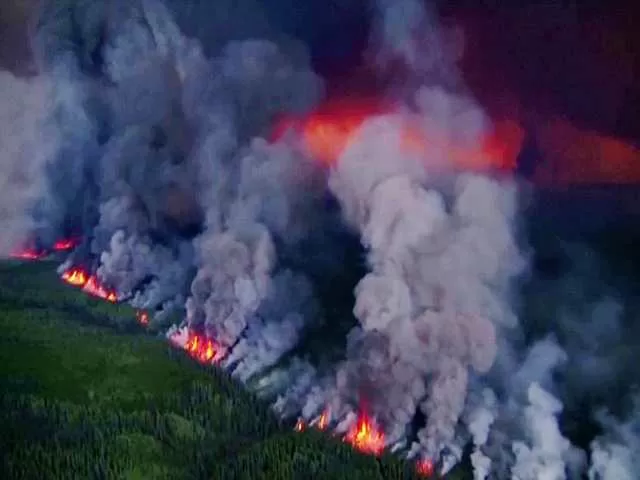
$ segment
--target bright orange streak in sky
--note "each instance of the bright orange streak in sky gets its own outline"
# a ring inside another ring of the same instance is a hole
[[[536,138],[543,160],[536,165],[534,177],[536,183],[547,186],[563,186],[573,184],[623,184],[640,183],[640,149],[627,142],[591,131],[581,130],[565,120],[556,119],[538,128]]]
[[[533,169],[532,180],[538,185],[560,187],[577,184],[623,184],[640,183],[640,148],[622,140],[595,132],[580,129],[568,121],[560,119],[538,120],[533,131],[539,154]],[[458,144],[437,131],[425,131],[417,124],[405,122],[402,133],[402,144],[406,152],[424,157],[426,163],[434,154],[444,158],[449,169],[460,170],[509,172],[515,170],[524,139],[525,133],[517,120],[502,119],[493,122],[493,128],[474,146]],[[393,112],[392,106],[377,100],[360,98],[329,101],[304,118],[285,118],[277,123],[273,138],[278,139],[287,129],[292,128],[299,132],[309,153],[327,166],[333,166],[365,121],[378,116]]]
[[[278,123],[273,137],[277,138],[288,128],[295,128],[300,132],[306,146],[312,155],[328,166],[335,163],[364,122],[377,116],[393,112],[391,107],[375,100],[361,99],[327,103],[303,119],[287,118]],[[423,132],[417,125],[405,124],[402,134],[403,147],[410,153],[427,157],[435,148],[440,152],[444,151],[452,169],[479,170],[511,170],[515,168],[517,156],[520,150],[524,134],[519,125],[514,122],[505,121],[495,124],[494,131],[487,135],[476,149],[454,144],[447,138],[439,138],[436,132]]]

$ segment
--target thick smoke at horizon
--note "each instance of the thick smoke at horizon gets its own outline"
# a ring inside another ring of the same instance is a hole
[[[545,277],[530,264],[534,254],[524,235],[519,180],[504,172],[468,172],[453,157],[478,146],[494,126],[466,88],[457,66],[465,40],[460,30],[438,26],[437,15],[417,0],[377,0],[369,48],[380,75],[401,65],[408,73],[386,93],[394,109],[366,120],[349,138],[330,169],[292,128],[272,142],[272,128],[282,116],[305,116],[323,101],[323,81],[313,70],[301,44],[272,30],[258,9],[246,23],[233,17],[214,35],[195,21],[213,6],[189,13],[180,2],[152,0],[104,2],[45,2],[33,43],[40,74],[27,80],[0,71],[0,121],[12,128],[0,136],[5,177],[0,180],[0,256],[7,256],[30,239],[46,246],[69,234],[83,238],[65,263],[85,265],[122,298],[154,314],[153,324],[165,330],[175,314],[184,320],[170,330],[199,332],[216,342],[215,362],[270,401],[280,415],[313,421],[327,410],[332,429],[345,433],[364,409],[383,429],[388,447],[451,468],[469,446],[475,478],[562,479],[587,475],[590,480],[633,479],[640,470],[639,410],[634,391],[640,380],[633,368],[638,349],[635,305],[608,284],[605,269],[591,253],[575,245],[563,246],[572,269],[557,278]],[[333,307],[325,291],[336,271],[363,267],[366,271],[354,287],[351,313]],[[309,331],[333,333],[348,329],[341,355],[314,356],[298,350]],[[405,148],[407,127],[439,140],[417,150]],[[361,242],[360,258],[351,258],[344,238]],[[232,16],[233,7],[225,3],[215,6]]]

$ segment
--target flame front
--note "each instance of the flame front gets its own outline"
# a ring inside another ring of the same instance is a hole
[[[145,311],[137,311],[136,314],[136,318],[139,323],[143,326],[147,326],[149,323],[149,314]]]
[[[42,258],[46,256],[46,252],[41,251],[33,249],[23,249],[15,252],[11,254],[12,259],[13,258],[25,260],[37,260]]]
[[[184,346],[184,349],[195,359],[202,363],[209,363],[213,361],[219,350],[213,340],[205,336],[190,331],[188,340]]]
[[[67,283],[74,286],[78,286],[83,287],[87,282],[87,276],[85,272],[81,269],[75,268],[65,271],[62,275],[62,279]]]
[[[90,275],[84,270],[78,267],[74,267],[62,273],[62,279],[67,283],[74,286],[80,287],[84,292],[96,297],[106,300],[113,303],[117,302],[117,294],[103,286],[94,275]]]
[[[65,239],[56,241],[53,246],[53,250],[58,252],[59,251],[65,251],[70,250],[74,248],[78,245],[79,241],[77,239],[71,238],[69,239]]]
[[[385,443],[385,436],[383,432],[379,430],[374,420],[366,412],[361,411],[355,424],[350,428],[345,437],[345,441],[361,452],[368,453],[376,455],[380,455],[384,449]]]
[[[69,238],[71,239],[64,239],[56,241],[53,245],[51,251],[44,249],[35,247],[33,241],[27,242],[27,245],[17,250],[11,254],[12,258],[27,260],[38,260],[43,258],[53,252],[59,252],[71,250],[76,247],[79,243],[77,239]]]
[[[326,411],[323,411],[317,423],[316,422],[316,427],[321,430],[325,430],[328,426],[329,422],[329,410],[324,410]]]
[[[429,459],[420,459],[416,465],[416,469],[417,473],[423,476],[427,477],[431,477],[434,473],[435,470],[433,462]]]

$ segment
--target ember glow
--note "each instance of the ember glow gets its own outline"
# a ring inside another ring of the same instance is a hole
[[[361,452],[376,455],[380,455],[384,449],[385,443],[385,436],[383,432],[379,430],[374,419],[362,410],[358,415],[357,421],[349,429],[344,439],[348,443]]]
[[[324,430],[328,427],[330,417],[330,413],[329,410],[324,410],[315,425],[317,429]]]
[[[37,260],[43,258],[48,254],[45,252],[40,250],[28,249],[23,249],[12,253],[11,257],[16,259],[29,260]]]
[[[136,318],[139,324],[143,326],[148,326],[149,322],[149,316],[147,312],[145,311],[137,311],[136,314]]]
[[[77,239],[71,238],[69,239],[65,239],[57,241],[54,243],[53,248],[54,251],[66,251],[70,250],[74,248],[78,245],[79,241]]]
[[[78,267],[74,267],[65,271],[62,275],[62,279],[67,283],[74,286],[79,287],[87,294],[106,300],[112,303],[117,302],[117,294],[100,284],[100,283],[96,276],[88,274],[84,269]]]
[[[421,475],[427,477],[431,477],[434,473],[435,469],[432,461],[428,459],[420,459],[416,464],[416,471]]]
[[[16,259],[31,260],[38,260],[43,258],[54,252],[70,251],[77,246],[79,242],[77,239],[71,238],[69,239],[64,239],[56,241],[51,248],[51,250],[40,248],[33,246],[32,242],[28,242],[28,244],[14,252],[11,256]]]
[[[365,454],[380,456],[384,450],[385,446],[385,435],[377,426],[375,420],[362,410],[358,415],[357,420],[349,429],[347,433],[343,438],[343,441],[349,444],[355,449]],[[415,465],[416,472],[421,476],[428,478],[435,474],[435,467],[432,461],[427,459],[421,459]],[[326,408],[312,426],[322,431],[327,430],[330,420],[330,412]],[[299,418],[294,427],[294,432],[303,432],[308,427],[303,418]]]

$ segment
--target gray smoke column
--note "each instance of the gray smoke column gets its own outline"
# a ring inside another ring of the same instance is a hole
[[[129,144],[126,135],[116,153],[145,144],[134,137],[146,133],[140,129],[140,120],[154,119],[150,126],[169,115],[173,118],[182,111],[186,127],[174,126],[183,142],[191,136],[187,152],[184,144],[174,146],[184,157],[181,168],[171,164],[172,151],[159,152],[168,157],[162,170],[162,157],[155,160],[156,166],[140,179],[148,184],[150,175],[160,178],[151,184],[162,188],[162,183],[182,178],[195,183],[197,199],[204,218],[204,232],[194,241],[197,272],[186,305],[188,323],[195,328],[202,324],[225,351],[233,349],[254,320],[251,338],[240,343],[229,362],[239,362],[248,354],[267,366],[295,344],[297,333],[311,315],[306,305],[313,296],[302,275],[280,272],[276,243],[293,244],[305,231],[308,211],[322,188],[313,163],[296,152],[295,144],[285,141],[273,146],[252,137],[267,131],[276,113],[305,111],[316,101],[320,92],[320,81],[306,67],[291,64],[274,43],[261,40],[233,42],[223,49],[221,56],[209,62],[197,44],[183,37],[164,8],[151,2],[143,2],[151,33],[146,35],[141,26],[127,35],[131,42],[120,41],[121,51],[113,51],[112,76],[123,79],[120,83],[134,88],[149,84],[142,79],[154,80],[157,87],[130,94],[150,96],[148,106],[157,109],[163,104],[151,96],[156,91],[168,110],[148,113],[143,119],[126,121],[137,130],[128,129],[134,140]],[[126,59],[141,57],[128,52],[137,39],[141,53],[151,44],[159,63],[126,68]],[[106,272],[119,264],[114,257],[115,252],[125,253],[133,249],[112,248],[123,245],[124,233],[116,233],[119,237],[111,242],[111,253],[102,256],[104,279],[116,278]],[[293,292],[300,292],[296,307],[288,311],[260,306],[279,304]],[[131,150],[120,158],[151,158],[159,156],[146,147],[144,151]],[[142,267],[135,279],[154,274],[162,280],[168,270],[151,271]],[[255,372],[257,367],[244,362],[238,367],[243,378]],[[124,119],[139,112],[135,110],[118,116]],[[257,327],[270,319],[280,325],[269,324]],[[145,186],[131,189],[138,195]],[[158,84],[157,78],[168,78],[167,82]],[[154,258],[171,257],[160,252]],[[151,205],[157,208],[158,201],[146,201]],[[123,219],[132,216],[124,214],[113,218]],[[120,265],[134,264],[123,260]]]
[[[466,427],[471,435],[474,448],[470,458],[474,473],[474,480],[485,480],[491,471],[491,458],[486,455],[481,449],[488,441],[490,429],[497,415],[498,403],[495,393],[490,388],[484,388],[478,393],[472,389],[467,404],[467,410],[463,418]]]
[[[428,421],[418,436],[423,454],[434,460],[454,439],[456,425],[464,409],[470,372],[485,373],[491,368],[496,354],[499,330],[517,324],[510,303],[512,282],[526,266],[515,239],[514,229],[517,210],[517,192],[513,183],[473,174],[454,175],[450,186],[437,187],[437,177],[444,171],[454,172],[458,167],[450,156],[451,148],[476,146],[489,125],[482,111],[463,93],[451,89],[450,79],[455,79],[454,58],[446,54],[444,38],[417,1],[381,2],[381,53],[401,58],[426,81],[412,93],[412,102],[418,112],[401,109],[398,113],[366,122],[340,157],[330,179],[330,187],[339,200],[348,222],[360,232],[371,271],[357,284],[354,313],[366,335],[382,335],[383,340],[369,344],[376,352],[367,356],[378,363],[367,382],[343,382],[366,398],[389,431],[405,430],[414,410],[397,409],[395,402],[411,407],[419,404]],[[408,124],[426,137],[439,139],[422,154],[414,154],[402,143]],[[405,381],[395,382],[387,376],[403,370],[410,383],[427,381],[426,391],[405,388]],[[345,369],[367,370],[361,355],[350,354]],[[434,53],[421,65],[422,50]],[[430,35],[420,36],[424,26]],[[376,390],[384,392],[382,396],[373,395]]]
[[[367,248],[371,271],[357,286],[354,313],[365,331],[385,335],[388,345],[378,350],[378,361],[391,365],[406,363],[413,368],[415,378],[429,378],[428,393],[424,399],[413,398],[404,402],[420,401],[429,421],[420,436],[426,454],[433,458],[453,439],[455,426],[464,408],[469,370],[485,373],[491,367],[496,353],[496,330],[515,324],[509,297],[512,279],[521,272],[524,262],[516,244],[513,229],[516,212],[516,190],[510,183],[471,174],[456,177],[452,189],[443,193],[429,186],[429,159],[413,158],[402,148],[402,116],[375,119],[365,125],[341,157],[330,179],[331,188],[340,200],[347,218],[361,233],[363,245]],[[457,125],[454,118],[441,118],[442,124],[451,129],[466,128],[467,124]],[[393,399],[395,392],[392,381],[388,389],[382,389],[385,399]],[[398,428],[396,420],[406,424],[410,419],[402,415],[402,419],[387,419],[390,428]],[[392,415],[395,409],[372,402],[375,408]]]
[[[49,122],[53,107],[51,99],[54,92],[51,78],[42,76],[30,79],[18,78],[8,72],[0,71],[0,161],[2,172],[0,179],[0,228],[2,232],[0,239],[0,257],[9,255],[26,241],[36,225],[33,218],[33,211],[37,202],[46,190],[45,165],[58,145],[59,133],[56,128],[52,128]]]
[[[515,463],[512,469],[512,480],[534,480],[542,478],[557,479],[566,479],[565,457],[571,448],[570,442],[562,435],[556,418],[562,410],[562,403],[535,383],[531,383],[527,391],[529,405],[525,408],[523,421],[526,425],[526,429],[530,432],[530,446],[522,442],[514,442],[513,451],[515,455]]]

